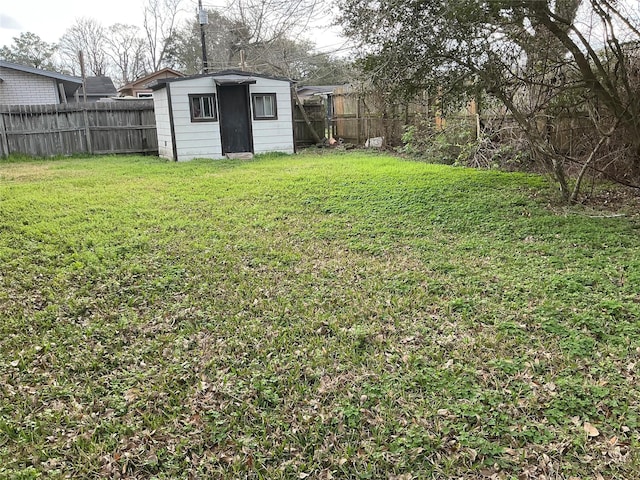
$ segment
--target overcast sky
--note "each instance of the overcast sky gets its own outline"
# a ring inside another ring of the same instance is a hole
[[[29,1],[21,0],[4,0],[0,12],[0,45],[11,45],[13,37],[19,36],[21,32],[33,32],[49,43],[56,42],[73,23],[75,19],[81,17],[90,17],[100,21],[105,26],[120,23],[142,24],[142,0],[110,0],[103,2],[91,2],[84,0],[61,0],[57,1],[43,0],[33,0]]]
[[[13,37],[19,36],[21,32],[33,32],[46,41],[52,43],[57,42],[64,33],[74,22],[76,18],[87,17],[96,19],[105,27],[118,23],[142,25],[144,0],[109,0],[102,2],[93,2],[85,0],[60,0],[56,1],[46,0],[3,0],[0,9],[0,46],[10,46],[13,42]],[[309,31],[308,39],[314,41],[321,51],[326,52],[339,49],[342,43],[337,34],[337,29],[316,28]],[[185,10],[181,19],[186,19],[190,16],[194,17],[197,6],[197,0],[185,0]],[[203,0],[203,5],[207,8],[221,7],[225,0]]]

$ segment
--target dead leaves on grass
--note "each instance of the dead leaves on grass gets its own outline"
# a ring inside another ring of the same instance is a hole
[[[586,433],[588,437],[596,437],[600,435],[599,431],[595,426],[588,422],[584,422],[583,427],[583,428]]]

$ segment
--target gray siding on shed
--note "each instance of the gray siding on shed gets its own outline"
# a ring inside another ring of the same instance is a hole
[[[156,123],[157,127],[158,147],[158,152],[160,157],[174,160],[173,155],[173,144],[170,125],[169,121],[165,121],[160,124]],[[168,101],[167,90],[163,89],[154,94],[154,108],[156,121],[158,118],[169,119],[169,105]]]

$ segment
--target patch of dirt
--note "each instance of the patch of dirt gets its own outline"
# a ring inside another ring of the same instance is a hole
[[[581,199],[580,204],[592,209],[618,214],[625,214],[631,216],[635,216],[640,215],[640,190],[628,187],[620,186],[612,186],[610,189],[595,191],[587,195]]]

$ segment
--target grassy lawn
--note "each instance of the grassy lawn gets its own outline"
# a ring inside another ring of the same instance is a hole
[[[633,215],[614,217],[555,207],[546,181],[540,177],[430,165],[383,156],[357,153],[320,156],[265,157],[250,161],[196,161],[178,164],[147,157],[0,161],[0,478],[389,478],[470,478],[541,479],[640,478],[640,220]]]

